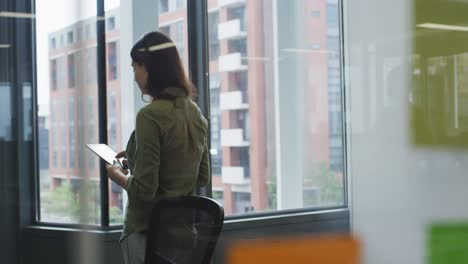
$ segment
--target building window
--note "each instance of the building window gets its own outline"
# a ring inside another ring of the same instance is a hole
[[[78,27],[76,33],[76,41],[78,42],[83,41],[83,29],[82,27]]]
[[[58,110],[56,102],[51,102],[50,107],[51,105],[50,112],[51,123],[50,136],[50,145],[52,152],[52,158],[51,156],[52,162],[52,167],[57,169],[58,165],[57,142],[57,118],[56,120]]]
[[[184,60],[184,22],[182,21],[175,23],[174,27],[175,27],[174,41],[175,41],[177,48],[179,52],[180,57]]]
[[[56,47],[56,38],[54,37],[52,38],[51,39],[51,49],[55,49]]]
[[[73,33],[73,31],[69,31],[67,34],[67,44],[73,44],[74,40]]]
[[[187,0],[177,0],[177,4],[176,5],[177,9],[181,9],[186,8],[186,6]]]
[[[117,80],[118,77],[116,76],[118,75],[117,68],[117,46],[116,42],[112,42],[107,44],[108,46],[108,68],[109,70],[108,75],[108,79],[111,80]]]
[[[74,99],[75,98],[71,97],[69,99],[69,103],[68,107],[69,109],[68,113],[68,117],[69,123],[68,121],[69,127],[69,165],[70,169],[75,167],[75,104]]]
[[[320,17],[320,11],[318,10],[312,10],[311,15],[313,17]]]
[[[169,3],[168,1],[170,0],[159,0],[159,13],[167,13],[169,10]]]
[[[247,41],[244,39],[234,39],[229,42],[229,52],[232,53],[240,53],[241,55],[241,57],[247,57]]]
[[[81,169],[85,168],[84,159],[84,143],[85,145],[84,137],[83,133],[78,133],[77,136],[77,140],[78,160],[78,167]],[[83,107],[82,96],[78,94],[77,99],[77,130],[81,132],[84,128],[84,114],[85,108]]]
[[[68,87],[70,88],[74,88],[75,86],[75,54],[69,54],[68,57],[67,61],[68,63]]]
[[[85,62],[86,68],[86,82],[89,86],[89,84],[93,84],[97,82],[97,75],[96,70],[97,72],[96,65],[96,47],[86,48]]]
[[[61,131],[60,136],[61,155],[60,159],[61,163],[61,168],[65,169],[66,167],[67,169],[67,127],[66,122],[67,120],[66,101],[59,101],[60,131]]]
[[[218,12],[211,12],[213,13],[209,13],[208,19],[209,37],[209,59],[210,61],[217,60],[219,56],[220,49],[219,44],[218,34],[219,14]]]
[[[91,30],[91,26],[90,24],[86,24],[85,27],[85,35],[86,39],[90,39],[91,37],[91,33],[92,35]]]
[[[94,106],[95,104],[94,97],[88,97],[87,107],[88,119],[88,129],[87,140],[89,143],[93,143],[97,142],[97,139],[95,133],[95,129],[94,114],[95,116]],[[89,152],[88,155],[88,167],[92,169],[95,168],[96,160],[96,156],[94,155],[89,155]]]
[[[115,17],[111,17],[107,19],[107,31],[111,31],[115,30],[116,25],[115,24]]]
[[[57,90],[57,61],[56,59],[52,59],[50,65],[50,70],[51,82],[50,82],[52,90],[55,91]]]
[[[116,103],[116,94],[114,91],[110,91],[108,95],[107,107],[108,117],[108,138],[109,146],[113,149],[117,149],[117,117],[116,112],[117,108]]]
[[[238,7],[232,8],[228,10],[228,20],[233,20],[238,19],[240,22],[240,30],[243,32],[247,31],[246,30],[246,9],[244,6],[240,6]]]
[[[335,29],[337,29],[339,26],[339,9],[337,4],[327,4],[326,10],[327,14],[327,24],[328,28]]]

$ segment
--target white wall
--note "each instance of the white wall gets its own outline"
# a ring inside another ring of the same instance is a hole
[[[346,44],[348,50],[347,71],[348,94],[350,113],[350,177],[352,216],[352,226],[355,233],[362,239],[364,248],[364,259],[366,264],[412,264],[425,263],[425,229],[432,221],[444,219],[468,219],[468,152],[462,150],[417,148],[411,144],[409,136],[409,113],[407,104],[409,83],[406,74],[411,71],[408,63],[401,64],[411,53],[411,40],[407,37],[410,32],[412,20],[412,0],[350,0],[345,2]],[[400,68],[389,75],[388,71],[394,67]]]

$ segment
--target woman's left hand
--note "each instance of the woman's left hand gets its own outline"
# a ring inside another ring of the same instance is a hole
[[[124,189],[126,190],[127,188],[127,183],[128,179],[127,175],[129,171],[127,170],[121,169],[123,168],[117,165],[112,165],[106,164],[106,169],[108,177],[114,182],[116,183]]]

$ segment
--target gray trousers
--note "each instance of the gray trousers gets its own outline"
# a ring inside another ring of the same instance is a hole
[[[124,264],[142,264],[144,263],[146,244],[146,236],[144,233],[136,232],[131,234],[122,241],[121,244],[123,252],[124,260]]]
[[[143,264],[144,262],[146,246],[146,236],[144,233],[136,232],[131,234],[121,242],[124,258],[125,264]],[[156,250],[157,254],[175,263],[190,263],[191,254],[191,250],[187,250],[164,248]]]

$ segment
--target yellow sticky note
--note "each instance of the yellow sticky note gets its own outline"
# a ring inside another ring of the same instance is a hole
[[[462,1],[430,0],[414,0],[414,17],[411,31],[413,44],[412,67],[410,74],[411,83],[408,98],[410,109],[410,116],[412,141],[417,145],[434,146],[468,147],[468,16],[468,2]]]

